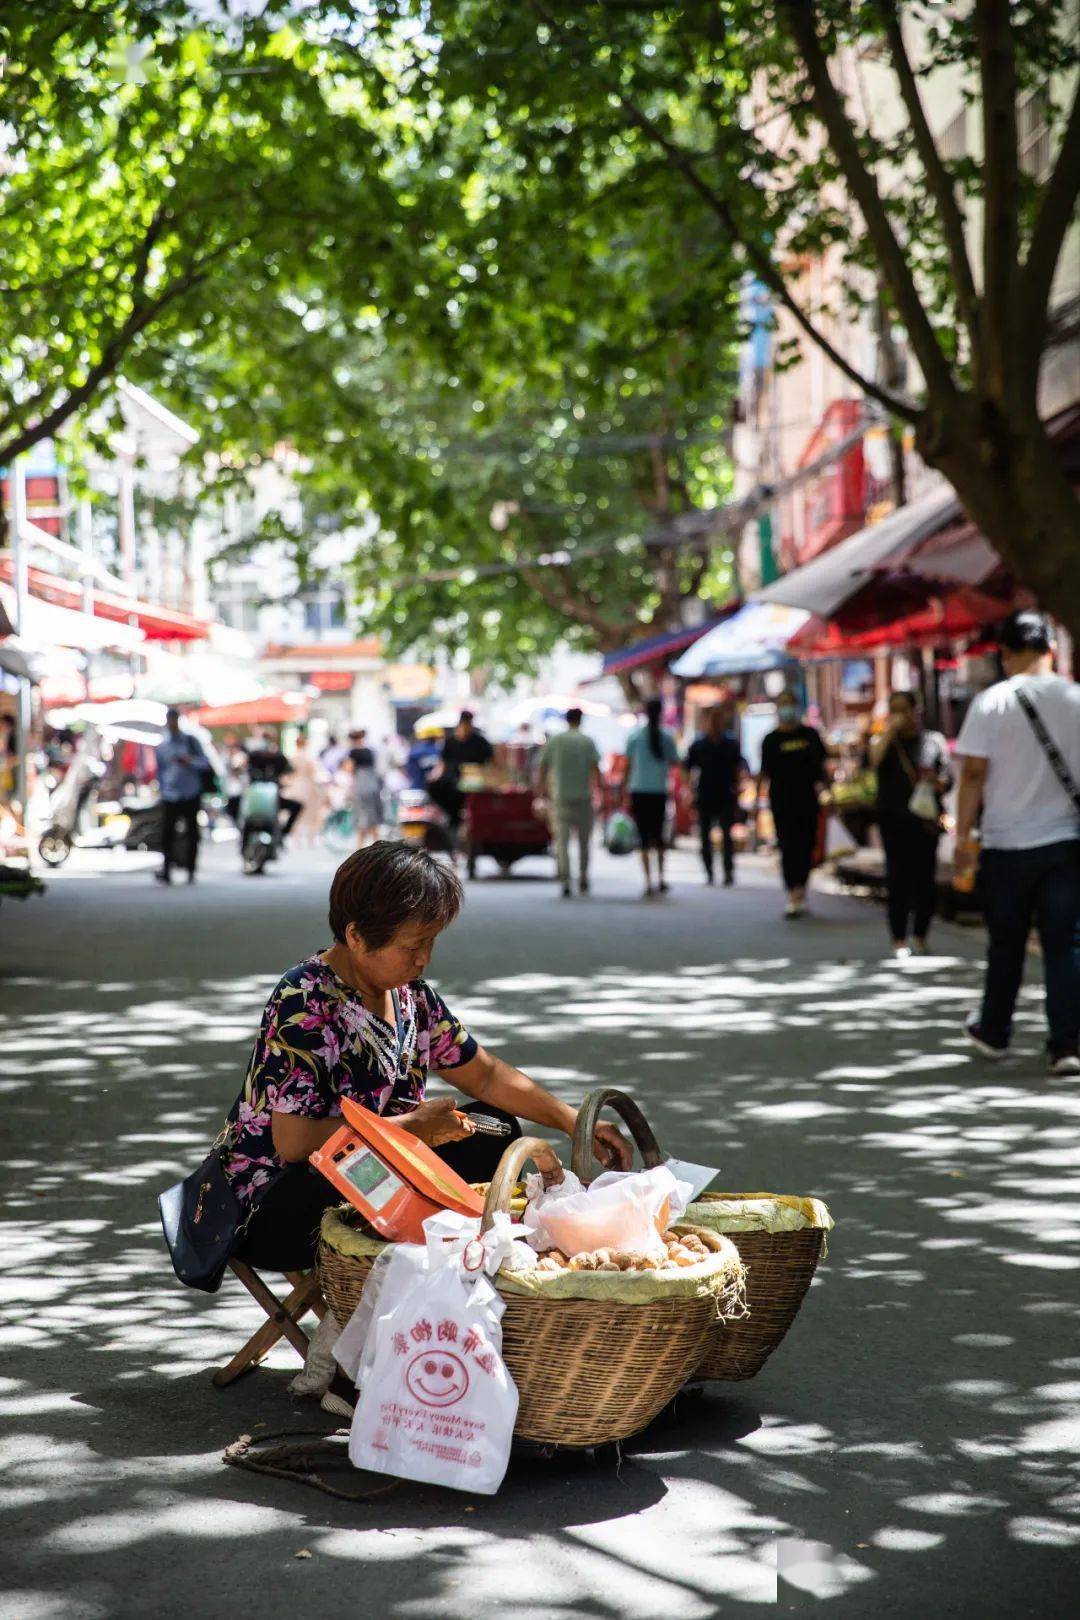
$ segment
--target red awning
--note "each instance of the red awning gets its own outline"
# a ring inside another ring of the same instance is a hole
[[[972,588],[958,588],[930,600],[912,611],[872,625],[846,628],[835,620],[795,639],[791,647],[798,656],[810,658],[834,658],[858,655],[880,649],[925,646],[981,634],[987,627],[1016,609],[1033,605],[1031,594],[1010,588],[1006,595],[996,597]]]
[[[201,640],[209,638],[211,626],[209,622],[179,610],[95,589],[93,593],[93,616],[116,622],[127,624],[133,621],[149,640]],[[44,601],[70,609],[82,610],[82,585],[38,568],[30,568],[29,573],[30,593]],[[9,555],[0,558],[0,577],[11,579],[13,575],[13,561]]]
[[[259,698],[226,705],[203,707],[192,712],[192,718],[209,729],[232,727],[240,728],[301,723],[307,719],[312,700],[300,694],[271,693]]]

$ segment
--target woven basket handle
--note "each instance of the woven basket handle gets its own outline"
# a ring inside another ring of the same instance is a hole
[[[600,1088],[587,1095],[579,1111],[573,1138],[571,1168],[583,1184],[592,1179],[593,1140],[602,1108],[609,1106],[618,1113],[628,1128],[640,1152],[645,1168],[653,1168],[665,1163],[665,1157],[654,1133],[637,1103],[627,1094],[615,1088]]]
[[[549,1158],[553,1152],[550,1143],[543,1139],[531,1137],[521,1137],[504,1151],[488,1190],[481,1222],[481,1233],[486,1232],[492,1226],[496,1212],[507,1212],[512,1194],[524,1165],[531,1160],[540,1168],[540,1157]]]

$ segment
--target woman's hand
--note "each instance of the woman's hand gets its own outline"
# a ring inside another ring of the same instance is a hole
[[[391,1121],[432,1147],[437,1147],[446,1143],[463,1139],[475,1133],[475,1126],[469,1116],[457,1113],[453,1098],[438,1098],[421,1103],[406,1116],[400,1116]]]
[[[632,1165],[633,1150],[630,1144],[615,1125],[602,1121],[595,1130],[593,1141],[593,1154],[606,1170],[629,1170]]]

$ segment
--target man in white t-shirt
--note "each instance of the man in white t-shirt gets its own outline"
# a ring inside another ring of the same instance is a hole
[[[1037,924],[1044,959],[1049,1067],[1053,1074],[1080,1074],[1080,959],[1077,954],[1077,931],[1080,920],[1080,813],[1074,800],[1080,793],[1080,686],[1053,673],[1054,641],[1049,621],[1040,613],[1023,610],[1003,624],[999,639],[1005,678],[975,698],[956,741],[961,770],[957,812],[957,874],[972,861],[967,847],[981,806],[980,878],[989,938],[986,978],[981,1012],[967,1024],[969,1036],[985,1055],[999,1059],[1007,1052],[1032,920]],[[1034,710],[1058,755],[1057,769],[1025,710],[1026,701]]]

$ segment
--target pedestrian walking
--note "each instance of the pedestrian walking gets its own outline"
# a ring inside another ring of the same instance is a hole
[[[876,814],[885,857],[888,923],[894,953],[899,959],[909,955],[908,935],[910,926],[915,954],[925,954],[930,923],[935,909],[937,860],[944,795],[952,784],[947,743],[940,733],[923,729],[916,695],[907,691],[896,691],[889,699],[889,720],[883,731],[869,742],[869,762],[877,777]]]
[[[643,898],[652,898],[655,894],[668,892],[664,869],[664,828],[668,795],[668,775],[671,765],[678,763],[678,750],[674,736],[661,725],[661,699],[653,697],[645,705],[645,721],[629,734],[626,745],[628,764],[627,788],[632,816],[638,831],[645,884]],[[658,883],[653,886],[651,857],[655,853]]]
[[[984,994],[980,1011],[968,1020],[967,1031],[974,1044],[991,1060],[1005,1057],[1010,1042],[1014,1009],[1023,976],[1027,942],[1033,918],[1043,947],[1049,1071],[1056,1075],[1080,1075],[1080,965],[1076,949],[1080,907],[1080,686],[1053,673],[1055,645],[1052,628],[1044,614],[1023,610],[1004,622],[998,636],[1005,678],[978,695],[968,711],[956,745],[962,764],[957,809],[956,881],[962,884],[975,862],[971,836],[981,809],[981,854],[978,858],[984,912],[989,936]]]
[[[588,893],[590,845],[594,819],[593,803],[601,794],[600,757],[594,742],[581,729],[583,716],[580,708],[573,707],[566,712],[567,730],[548,739],[540,756],[538,770],[539,789],[549,803],[556,839],[558,872],[564,898],[571,896],[570,835],[576,833],[579,853],[578,884],[580,894]]]
[[[162,808],[163,865],[154,878],[165,885],[171,883],[174,847],[180,837],[181,863],[187,872],[189,884],[195,882],[199,840],[198,816],[201,797],[210,784],[213,771],[199,738],[181,729],[179,712],[170,706],[166,714],[166,735],[155,749],[156,765]]]
[[[769,782],[770,805],[780,850],[783,881],[788,896],[785,914],[789,919],[804,916],[806,893],[817,835],[821,794],[827,786],[827,749],[818,731],[803,721],[800,704],[792,689],[784,689],[777,698],[777,727],[763,739],[758,789],[763,778]]]
[[[348,751],[347,747],[339,742],[338,737],[334,734],[328,734],[325,745],[319,755],[319,760],[328,780],[332,781],[342,767],[343,763],[347,756]]]
[[[749,771],[734,730],[735,712],[732,702],[714,705],[707,713],[704,732],[691,744],[683,764],[687,777],[694,784],[702,860],[708,885],[715,883],[712,831],[715,825],[721,832],[724,885],[734,884],[734,850],[733,825],[740,820],[738,793],[741,776]]]
[[[325,774],[320,761],[310,749],[306,735],[302,732],[297,738],[291,761],[290,792],[294,799],[300,803],[301,809],[294,826],[295,836],[301,844],[310,848],[315,842],[322,826],[327,806]]]
[[[378,770],[376,756],[366,739],[366,732],[360,727],[349,732],[349,747],[347,762],[351,773],[350,796],[355,819],[356,846],[363,849],[377,839],[383,820],[383,783]]]

